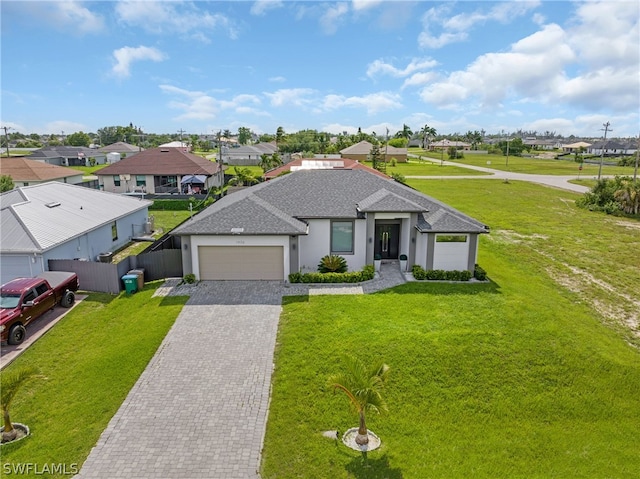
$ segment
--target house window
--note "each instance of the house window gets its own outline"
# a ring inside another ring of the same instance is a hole
[[[178,184],[177,180],[177,176],[154,176],[154,183],[155,187],[163,187],[176,188]]]
[[[111,226],[112,236],[112,240],[115,241],[118,239],[117,228],[117,223],[118,222],[114,221]]]
[[[136,175],[136,186],[146,186],[146,175]]]
[[[353,231],[353,221],[331,221],[331,254],[353,254],[354,250]]]
[[[436,242],[463,242],[461,243],[467,242],[467,236],[465,235],[437,235],[436,238]]]
[[[113,178],[114,186],[118,187],[121,186],[121,182],[120,177],[119,175],[114,175]]]

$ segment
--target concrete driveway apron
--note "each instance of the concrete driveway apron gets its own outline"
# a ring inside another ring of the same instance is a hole
[[[153,358],[92,450],[77,478],[142,478],[147,479],[170,478],[242,479],[259,477],[260,455],[268,411],[273,358],[278,321],[281,310],[282,282],[259,282],[221,281],[217,282],[202,282],[189,289],[190,298]],[[172,287],[159,288],[160,294],[172,294]],[[186,293],[183,286],[173,294]]]

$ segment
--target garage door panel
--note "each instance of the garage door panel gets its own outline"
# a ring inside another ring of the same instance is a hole
[[[282,246],[199,246],[198,251],[200,274],[200,279],[205,280],[284,280],[284,266],[283,255],[284,251]]]

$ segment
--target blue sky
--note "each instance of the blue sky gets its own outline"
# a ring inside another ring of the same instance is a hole
[[[427,124],[442,134],[480,130],[493,133],[527,130],[598,138],[605,122],[610,122],[613,136],[637,136],[640,132],[640,7],[638,1],[461,1],[457,2],[352,0],[343,2],[289,1],[180,2],[18,1],[1,1],[2,125],[24,133],[94,132],[100,127],[133,123],[149,133],[174,133],[179,130],[200,134],[247,127],[257,133],[274,133],[280,125],[287,133],[309,128],[333,133],[362,131],[393,134],[407,124],[414,132]]]

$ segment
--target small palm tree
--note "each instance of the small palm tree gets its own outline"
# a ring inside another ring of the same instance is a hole
[[[19,389],[32,379],[43,378],[35,367],[28,367],[17,370],[11,374],[3,374],[1,382],[0,405],[3,413],[4,423],[4,429],[2,433],[2,443],[14,440],[17,436],[17,432],[13,427],[10,417],[9,410],[13,400]]]
[[[359,416],[359,427],[355,442],[359,445],[366,445],[369,441],[365,418],[365,411],[379,412],[388,410],[381,394],[389,372],[389,366],[383,363],[375,364],[369,368],[354,356],[345,356],[346,368],[345,372],[334,375],[329,378],[328,385],[335,390],[343,391],[357,411]]]
[[[339,273],[343,273],[348,270],[348,266],[347,262],[344,257],[337,255],[327,255],[320,259],[320,262],[318,266],[318,271],[322,273],[334,272]]]

